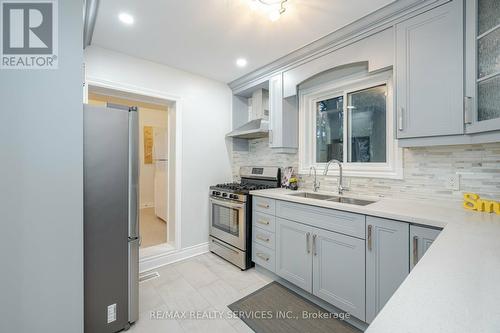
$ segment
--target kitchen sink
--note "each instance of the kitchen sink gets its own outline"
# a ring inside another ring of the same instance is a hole
[[[332,197],[334,198],[326,199],[326,201],[338,202],[341,203],[351,204],[355,205],[364,206],[374,203],[376,201],[365,200],[352,198],[346,197]]]
[[[335,197],[331,195],[319,194],[320,193],[302,192],[298,192],[300,193],[287,194],[291,196],[306,198],[311,199],[323,200],[334,199]]]
[[[298,192],[300,193],[287,194],[295,197],[300,197],[310,199],[322,200],[341,203],[364,206],[374,203],[375,201],[366,200],[347,197],[343,197],[331,195],[315,193],[311,192]]]

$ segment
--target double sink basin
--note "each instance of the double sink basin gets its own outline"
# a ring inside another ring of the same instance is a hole
[[[375,201],[366,200],[347,197],[336,196],[311,192],[298,192],[300,193],[287,194],[295,197],[300,197],[309,199],[322,200],[331,202],[335,202],[355,205],[364,206],[374,203]]]

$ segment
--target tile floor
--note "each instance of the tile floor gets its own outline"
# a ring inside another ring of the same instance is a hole
[[[152,208],[144,208],[140,209],[139,222],[140,226],[140,232],[142,239],[141,248],[144,248],[165,243],[167,242],[167,223],[155,215],[154,207]]]
[[[151,319],[151,311],[210,311],[231,312],[226,306],[271,282],[270,278],[252,269],[243,271],[211,253],[207,253],[184,261],[166,266],[157,270],[161,274],[159,278],[140,283],[140,319],[128,332],[137,333],[175,333],[180,332],[199,333],[223,333],[254,332],[238,318],[202,319]]]

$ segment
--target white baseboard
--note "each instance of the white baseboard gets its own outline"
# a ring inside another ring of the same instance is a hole
[[[172,263],[180,261],[199,255],[209,252],[209,243],[207,242],[193,246],[185,248],[178,250],[173,250],[169,252],[153,256],[140,259],[139,264],[139,270],[141,273],[147,271],[155,269]]]

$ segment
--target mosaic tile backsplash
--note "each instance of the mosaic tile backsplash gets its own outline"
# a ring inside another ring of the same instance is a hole
[[[404,176],[402,180],[371,178],[345,177],[346,183],[352,193],[363,195],[392,197],[410,199],[452,199],[461,200],[463,192],[475,192],[486,198],[500,200],[500,143],[486,144],[409,148],[404,148]],[[269,147],[267,138],[250,140],[250,148],[248,152],[233,152],[232,156],[233,164],[233,179],[238,180],[239,167],[251,165],[266,166],[294,167],[296,171],[298,167],[298,154],[277,154]],[[337,177],[318,175],[318,179],[321,183],[320,191],[336,191]],[[447,181],[449,177],[460,173],[460,191],[447,190]],[[299,185],[301,189],[312,190],[312,178],[307,175],[300,175]]]

